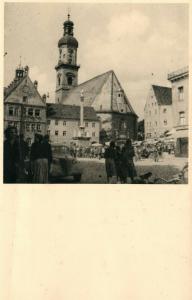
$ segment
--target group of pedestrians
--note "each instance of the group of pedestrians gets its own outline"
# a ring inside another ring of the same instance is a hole
[[[10,126],[5,130],[4,153],[4,183],[26,183],[24,182],[33,183],[48,183],[50,168],[52,160],[52,153],[51,146],[49,143],[49,136],[47,135],[43,136],[39,134],[35,134],[35,138],[33,143],[30,148],[26,141],[24,141],[23,135],[18,136],[16,127]]]
[[[115,142],[113,141],[110,142],[110,146],[106,149],[104,156],[108,183],[115,183],[119,182],[124,183],[128,183],[128,182],[132,183],[134,179],[137,175],[133,159],[135,155],[131,140],[129,138],[125,143],[122,148],[120,146],[116,146]]]

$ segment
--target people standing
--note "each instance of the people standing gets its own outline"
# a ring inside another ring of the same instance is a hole
[[[31,147],[30,159],[31,163],[32,173],[32,182],[35,183],[48,183],[48,167],[47,148],[44,142],[43,143],[43,139],[42,135],[38,134],[35,134],[35,140]]]
[[[133,159],[135,155],[133,146],[132,145],[131,139],[128,139],[125,144],[125,145],[122,150],[122,167],[123,179],[124,183],[127,183],[127,179],[130,178],[133,183],[134,176],[135,177],[137,176],[137,174],[134,163]]]
[[[49,135],[45,135],[43,139],[44,150],[45,152],[45,157],[47,158],[48,162],[48,175],[50,175],[50,172],[52,160],[53,159],[52,156],[52,150],[51,145],[49,141]]]
[[[107,175],[107,182],[110,183],[116,183],[116,168],[115,163],[116,157],[115,142],[111,140],[110,145],[106,150],[104,154],[105,162],[106,171]]]
[[[4,150],[3,154],[4,162],[4,183],[14,183],[18,182],[19,176],[19,170],[20,156],[19,145],[17,139],[17,131],[16,127],[12,126],[9,126],[5,131],[5,136],[6,140],[4,142]]]

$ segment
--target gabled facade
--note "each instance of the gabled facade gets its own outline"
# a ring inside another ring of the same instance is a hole
[[[173,122],[173,127],[175,132],[176,150],[176,155],[179,156],[187,156],[188,154],[188,100],[189,102],[188,95],[188,81],[189,73],[188,66],[184,68],[176,71],[169,74],[168,75],[168,80],[171,82],[172,86],[172,100]]]
[[[172,93],[171,88],[162,86],[152,85],[149,91],[144,110],[144,121],[145,137],[146,139],[151,138],[157,138],[164,134],[166,132],[172,129],[173,125],[172,108]]]
[[[29,71],[28,67],[23,68],[19,67],[16,71],[15,77],[11,84],[6,88],[4,90],[4,130],[9,126],[14,126],[17,128],[18,134],[23,134],[25,139],[28,139],[29,143],[33,141],[35,133],[39,133],[44,135],[46,132],[46,107],[45,98],[43,99],[40,95],[37,89],[38,84],[36,80],[34,84],[29,77]]]
[[[108,135],[109,139],[125,139],[129,137],[136,140],[137,134],[137,116],[134,111],[123,89],[114,72],[115,71],[109,71],[91,79],[79,85],[70,91],[63,99],[63,104],[80,105],[80,100],[79,96],[82,90],[84,94],[84,102],[85,106],[91,106],[96,112],[101,122],[101,130],[104,130]]]

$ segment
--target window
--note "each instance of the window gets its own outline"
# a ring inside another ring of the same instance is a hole
[[[55,125],[58,125],[58,120],[55,120]]]
[[[23,96],[23,102],[26,103],[27,101],[27,96]]]
[[[8,127],[13,126],[13,122],[8,121],[10,122],[8,122]]]
[[[35,129],[35,124],[31,124],[31,131],[34,131]]]
[[[167,124],[167,120],[164,120],[164,126],[168,125]]]
[[[28,110],[28,116],[33,116],[33,110],[34,109],[30,108]]]
[[[179,124],[181,125],[185,125],[185,112],[179,112]]]
[[[55,135],[58,136],[58,131],[55,131]]]
[[[13,116],[14,114],[14,108],[13,107],[9,107],[9,116]]]
[[[102,110],[102,105],[100,105],[100,110]]]
[[[35,116],[38,117],[40,116],[40,109],[35,109]]]
[[[28,123],[26,125],[26,131],[30,132],[28,131],[30,131],[30,127]]]
[[[68,85],[71,86],[72,84],[72,80],[73,82],[72,76],[68,76],[67,79]]]
[[[37,131],[41,131],[41,125],[39,124],[37,124]]]
[[[63,131],[63,136],[66,136],[66,131]]]
[[[95,128],[95,123],[93,122],[92,124],[92,128]]]
[[[88,122],[85,122],[85,127],[88,127]]]
[[[15,108],[15,116],[18,116],[18,108]]]
[[[95,137],[95,132],[92,132],[92,137]]]
[[[184,87],[182,86],[178,88],[178,93],[179,101],[183,101],[184,99]]]
[[[119,92],[118,97],[121,97],[121,94]]]
[[[63,126],[66,126],[66,121],[63,121]]]
[[[166,113],[167,111],[167,109],[165,107],[163,110],[163,113]]]
[[[50,125],[51,124],[51,120],[47,120],[47,124]]]

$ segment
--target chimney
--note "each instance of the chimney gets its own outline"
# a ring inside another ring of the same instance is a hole
[[[42,97],[44,103],[46,103],[46,95],[44,93]]]
[[[38,87],[38,80],[37,82],[35,79],[34,84],[35,89],[39,88]]]

